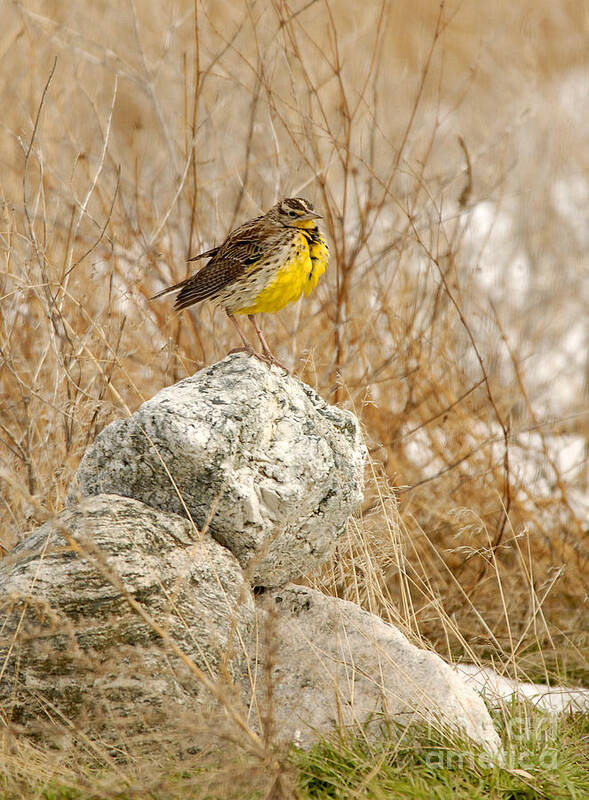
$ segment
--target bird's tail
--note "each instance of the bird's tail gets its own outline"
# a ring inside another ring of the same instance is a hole
[[[187,282],[190,279],[188,278],[164,289],[149,298],[149,300],[153,300],[178,290],[182,288]]]
[[[192,276],[189,277],[178,283],[162,290],[148,299],[153,300],[172,292],[180,289],[189,281]],[[216,247],[187,259],[188,262],[195,261],[206,258],[210,258],[217,254],[219,247]]]

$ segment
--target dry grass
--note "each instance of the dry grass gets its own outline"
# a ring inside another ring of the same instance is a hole
[[[492,7],[432,0],[364,5],[361,16],[352,0],[304,2],[131,2],[121,5],[48,1],[11,4],[0,40],[2,70],[0,339],[1,547],[6,551],[57,510],[85,448],[111,419],[129,413],[156,391],[222,356],[236,343],[223,315],[206,308],[172,317],[169,303],[148,304],[150,294],[187,274],[186,256],[220,241],[231,227],[285,195],[304,194],[323,212],[332,254],[328,275],[312,298],[263,322],[276,353],[327,399],[353,409],[363,422],[371,453],[366,502],[341,549],[314,584],[382,614],[446,655],[489,661],[511,673],[587,680],[587,530],[588,356],[586,234],[588,134],[580,113],[586,98],[586,15],[580,3],[497,2]],[[565,445],[580,452],[573,467],[562,455]]]

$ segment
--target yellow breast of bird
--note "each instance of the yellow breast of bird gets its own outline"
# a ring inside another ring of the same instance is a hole
[[[267,268],[263,266],[259,268],[258,279],[262,279],[264,285],[250,304],[234,311],[235,314],[273,313],[298,300],[303,293],[307,296],[315,287],[319,278],[325,271],[328,255],[327,245],[321,234],[312,235],[297,231],[280,259],[282,265]]]

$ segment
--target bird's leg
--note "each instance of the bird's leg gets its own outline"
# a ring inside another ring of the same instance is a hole
[[[267,342],[262,332],[256,322],[254,314],[249,314],[248,317],[256,332],[262,347],[264,358],[268,363],[277,365],[279,367],[289,374],[289,370],[282,364],[278,361],[271,351]]]
[[[255,355],[255,352],[251,344],[250,344],[234,316],[228,313],[227,315],[229,319],[237,331],[241,340],[243,343],[244,347],[240,348],[235,348],[230,351],[230,353],[242,352],[246,352],[251,355]]]
[[[248,318],[255,330],[262,347],[263,352],[265,356],[269,359],[273,359],[274,357],[264,336],[257,323],[253,314],[249,314]]]

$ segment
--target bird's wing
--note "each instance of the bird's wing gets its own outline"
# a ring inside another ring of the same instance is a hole
[[[251,270],[262,257],[267,250],[267,243],[261,238],[258,226],[251,224],[259,220],[253,220],[234,230],[207,264],[193,276],[178,286],[180,290],[174,305],[174,310],[180,310],[200,301],[214,298],[227,286]]]
[[[223,288],[234,281],[243,271],[243,265],[239,262],[228,259],[220,262],[210,262],[198,272],[186,281],[182,286],[174,304],[174,310],[179,311],[203,300],[215,298]]]
[[[180,310],[203,300],[216,297],[223,288],[251,269],[262,256],[266,248],[260,236],[259,223],[263,217],[259,216],[245,223],[233,230],[221,245],[192,257],[187,261],[194,261],[206,258],[210,259],[206,265],[195,274],[157,293],[150,299],[154,299],[175,291],[179,291],[174,306],[174,310]]]

